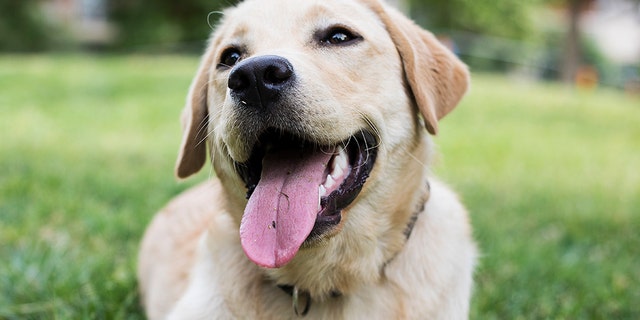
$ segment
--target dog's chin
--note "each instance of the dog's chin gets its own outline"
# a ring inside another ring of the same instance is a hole
[[[323,177],[316,181],[317,191],[317,206],[313,226],[300,247],[302,249],[316,246],[337,233],[343,220],[342,211],[354,202],[357,198],[372,170],[376,159],[378,142],[372,133],[366,130],[359,130],[353,135],[337,141],[331,144],[323,144],[303,138],[291,133],[273,129],[267,129],[259,137],[251,148],[251,152],[247,161],[234,163],[237,173],[245,184],[247,189],[246,198],[252,201],[252,197],[259,197],[255,191],[263,183],[266,176],[272,176],[267,170],[273,171],[284,170],[286,175],[296,176],[287,168],[296,168],[300,165],[295,162],[312,162],[306,158],[319,158],[324,163],[323,172],[315,173]],[[287,202],[308,201],[308,199],[297,200],[296,192],[287,194]],[[296,179],[306,179],[305,173],[300,173]],[[269,192],[282,193],[282,190],[275,189]]]

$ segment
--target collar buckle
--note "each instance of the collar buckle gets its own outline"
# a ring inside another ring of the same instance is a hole
[[[294,313],[298,316],[304,317],[308,313],[311,303],[311,299],[310,295],[308,291],[300,291],[297,286],[294,286],[292,293],[292,301]],[[303,305],[302,312],[300,310]]]

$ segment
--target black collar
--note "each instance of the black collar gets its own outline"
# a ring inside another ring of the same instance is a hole
[[[425,207],[426,204],[429,199],[431,194],[431,190],[430,183],[427,181],[426,183],[427,191],[426,195],[425,195],[423,200],[419,201],[419,206],[414,212],[410,218],[405,229],[404,233],[406,237],[407,241],[408,240],[415,226],[415,224],[417,220],[420,213],[424,211]]]

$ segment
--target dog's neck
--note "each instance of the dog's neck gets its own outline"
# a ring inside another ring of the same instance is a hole
[[[266,270],[267,277],[271,279],[272,284],[292,296],[292,306],[295,313],[302,316],[309,310],[313,302],[321,303],[331,299],[337,299],[356,290],[358,286],[367,283],[375,283],[381,279],[387,265],[392,262],[401,251],[406,243],[410,238],[414,227],[425,207],[430,195],[430,186],[427,180],[424,191],[413,205],[414,209],[400,232],[403,242],[401,246],[381,263],[375,265],[375,269],[368,273],[371,277],[367,279],[362,279],[361,274],[355,275],[347,268],[342,268],[342,264],[329,265],[323,264],[324,274],[314,274],[313,264],[317,265],[319,261],[327,261],[326,259],[320,260],[304,256],[291,262],[297,265],[288,265],[279,269]],[[334,252],[335,248],[327,249],[325,246],[324,250],[315,250],[315,252],[301,251],[303,255],[323,254]],[[299,282],[288,281],[294,273],[302,275]],[[372,261],[363,256],[363,263]],[[313,278],[316,282],[304,281]],[[363,264],[360,264],[358,268],[362,268]],[[301,274],[298,270],[305,270]],[[305,266],[309,269],[300,269]],[[308,265],[304,262],[312,262]],[[334,281],[338,279],[343,281]]]
[[[301,289],[295,285],[287,284],[276,284],[276,286],[292,297],[292,306],[295,314],[299,316],[305,316],[310,309],[313,300],[309,291]],[[426,185],[426,192],[423,197],[418,203],[419,205],[409,219],[403,232],[408,242],[419,216],[424,210],[426,204],[429,198],[431,189],[429,182],[427,180]],[[334,299],[340,297],[344,294],[336,289],[331,291],[330,292],[329,297]],[[380,274],[384,273],[384,268],[399,254],[399,250],[393,257],[385,262],[381,267]]]

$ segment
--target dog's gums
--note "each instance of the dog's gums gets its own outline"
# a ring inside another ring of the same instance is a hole
[[[320,210],[313,229],[306,242],[311,242],[319,238],[332,227],[339,223],[341,218],[340,211],[353,202],[360,192],[374,165],[377,153],[377,143],[371,134],[364,131],[352,137],[345,143],[347,147],[337,147],[341,150],[337,155],[332,158],[331,166],[332,170],[331,174],[327,175],[327,182],[320,186]],[[321,191],[326,185],[326,192]],[[339,179],[332,183],[332,179]]]
[[[248,203],[241,227],[241,236],[245,250],[251,258],[251,250],[262,256],[252,258],[257,264],[267,267],[279,267],[291,260],[301,246],[308,246],[320,239],[340,223],[342,210],[352,203],[358,195],[372,170],[377,155],[376,140],[368,131],[362,131],[347,139],[333,146],[324,146],[284,133],[277,133],[273,130],[268,130],[257,142],[248,161],[241,164],[236,164],[237,171],[246,184]],[[263,251],[270,252],[267,258]]]

